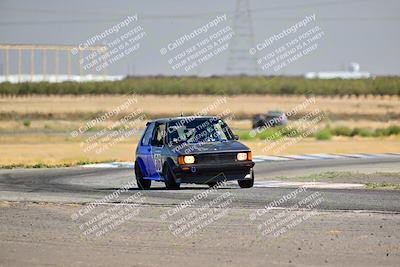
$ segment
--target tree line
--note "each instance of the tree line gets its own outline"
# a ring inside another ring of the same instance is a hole
[[[125,94],[134,93],[142,95],[146,94],[165,95],[230,95],[253,94],[299,95],[310,94],[326,96],[334,95],[337,96],[353,95],[357,96],[368,95],[385,95],[400,96],[400,77],[378,77],[371,79],[358,79],[350,80],[334,79],[330,80],[316,79],[306,79],[302,77],[259,77],[241,76],[199,77],[175,77],[153,76],[151,77],[133,77],[118,81],[94,82],[69,82],[53,83],[43,82],[33,83],[27,82],[14,84],[6,82],[0,84],[0,95],[30,95],[34,94],[45,95],[68,95],[95,94]]]

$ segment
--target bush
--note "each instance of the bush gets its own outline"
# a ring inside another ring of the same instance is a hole
[[[363,128],[354,128],[351,133],[351,136],[355,136],[359,135],[357,136],[368,137],[373,135],[373,134],[370,130]]]
[[[374,133],[373,135],[376,136],[382,136],[399,135],[400,133],[400,126],[393,125],[386,128],[377,128]]]
[[[23,124],[25,127],[30,127],[31,123],[31,121],[29,120],[25,120],[24,119]]]
[[[49,82],[11,84],[7,82],[0,83],[0,95],[21,95],[38,94],[45,95],[56,94],[60,95],[71,94],[75,95],[84,94],[127,94],[133,92],[137,94],[178,95],[193,95],[200,94],[212,95],[267,94],[277,94],[300,95],[308,94],[321,95],[395,95],[400,96],[400,77],[378,77],[374,79],[362,79],[348,80],[334,79],[330,80],[312,79],[306,79],[302,77],[273,77],[259,76],[255,77],[243,76],[193,77],[159,77],[149,76],[147,77],[135,77],[119,81],[89,82],[80,83],[76,82],[48,83]]]
[[[251,136],[250,136],[249,132],[241,131],[235,131],[235,135],[236,133],[239,137],[239,140],[251,140],[255,138]]]
[[[352,131],[349,127],[343,126],[339,126],[335,128],[334,128],[332,132],[333,135],[340,136],[351,136],[352,132]]]
[[[273,128],[267,128],[256,135],[256,137],[260,139],[265,140],[268,138],[272,140],[275,140],[280,138],[283,136],[279,133],[277,132],[279,131]]]
[[[373,135],[376,136],[387,136],[388,134],[388,130],[385,128],[377,128],[374,133]]]
[[[391,125],[393,126],[389,126],[387,129],[387,134],[390,135],[399,135],[400,133],[400,126]]]
[[[331,131],[327,128],[324,129],[319,131],[315,134],[315,138],[318,140],[330,140],[332,137]]]

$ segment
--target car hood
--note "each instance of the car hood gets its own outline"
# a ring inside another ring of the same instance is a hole
[[[249,148],[241,143],[237,141],[232,140],[232,141],[215,142],[203,143],[205,142],[190,144],[186,143],[171,147],[176,152],[180,154],[194,154],[211,153],[226,152],[249,151]]]

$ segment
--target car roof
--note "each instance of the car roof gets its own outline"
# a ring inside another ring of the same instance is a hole
[[[162,123],[174,121],[190,121],[198,119],[211,119],[216,117],[214,116],[180,116],[182,117],[177,117],[163,118],[155,119],[148,122],[147,124],[154,123],[154,122],[158,123]]]
[[[280,116],[280,115],[284,114],[284,112],[278,111],[269,111],[268,110],[267,115],[275,116],[276,115]]]

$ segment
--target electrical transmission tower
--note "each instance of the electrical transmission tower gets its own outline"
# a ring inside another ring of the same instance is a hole
[[[258,66],[256,62],[256,58],[252,55],[250,55],[249,50],[250,48],[254,47],[254,34],[252,24],[251,14],[248,0],[236,0],[236,8],[234,16],[233,25],[234,36],[232,38],[230,44],[229,55],[227,63],[227,73],[230,75],[238,75],[242,74],[253,75],[258,75]]]

